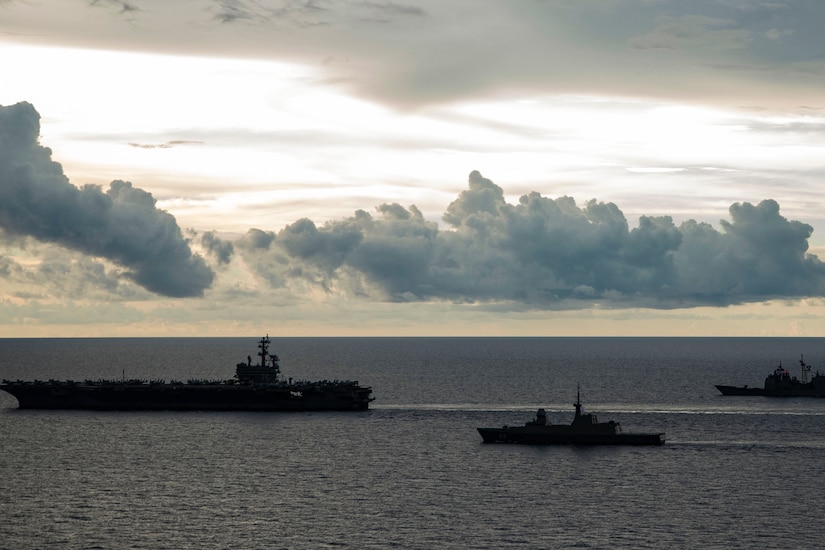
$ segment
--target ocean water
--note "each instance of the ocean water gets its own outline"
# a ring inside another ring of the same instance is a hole
[[[796,374],[799,356],[825,372],[825,339],[811,338],[273,338],[272,351],[279,354],[284,375],[304,379],[354,379],[373,387],[375,399],[370,411],[354,413],[211,413],[23,411],[10,395],[0,392],[0,548],[171,548],[373,549],[623,548],[822,548],[825,543],[825,400],[719,396],[713,384],[758,385],[780,362]],[[158,378],[225,378],[233,375],[234,365],[256,351],[256,338],[209,339],[0,339],[0,379]],[[669,440],[663,447],[540,447],[482,444],[475,427],[523,424],[544,406],[553,422],[570,422],[578,384],[588,411],[621,422],[625,431],[665,431]]]

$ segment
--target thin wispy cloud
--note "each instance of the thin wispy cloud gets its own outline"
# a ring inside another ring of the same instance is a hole
[[[158,144],[149,144],[143,143],[129,142],[128,145],[132,147],[144,149],[168,149],[179,145],[202,144],[202,141],[178,140],[172,140],[164,143]]]

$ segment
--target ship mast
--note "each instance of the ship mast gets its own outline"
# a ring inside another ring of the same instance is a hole
[[[800,362],[802,373],[802,383],[805,384],[808,382],[808,374],[811,370],[811,366],[806,364],[804,361],[804,357],[802,354],[800,357]]]
[[[575,417],[579,417],[581,413],[580,389],[580,383],[577,383],[577,400],[574,404],[576,410]]]
[[[260,350],[258,354],[261,359],[260,366],[266,366],[267,363],[268,349],[270,343],[270,339],[269,339],[267,334],[264,338],[263,337],[258,345]]]

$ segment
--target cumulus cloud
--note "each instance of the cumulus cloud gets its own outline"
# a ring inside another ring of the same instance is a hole
[[[0,107],[0,227],[10,236],[28,236],[43,242],[49,242],[93,256],[107,259],[126,269],[125,276],[152,292],[171,297],[201,296],[211,284],[214,276],[201,257],[193,254],[173,216],[156,208],[153,196],[125,181],[113,181],[105,192],[99,186],[88,185],[78,188],[70,183],[57,162],[52,161],[50,149],[39,145],[40,118],[33,106],[27,103]]]
[[[201,238],[201,244],[222,264],[228,264],[231,260],[234,250],[234,245],[230,242],[219,238],[215,231],[210,231],[203,234]]]
[[[250,268],[274,286],[288,286],[298,281],[332,292],[398,301],[449,300],[458,302],[512,301],[536,307],[575,307],[595,303],[611,306],[687,307],[699,305],[725,305],[773,299],[823,295],[825,288],[825,264],[807,252],[811,226],[781,217],[778,203],[768,199],[757,204],[739,203],[730,206],[731,221],[723,220],[719,231],[708,224],[689,220],[677,227],[670,216],[641,216],[633,229],[617,205],[590,200],[580,207],[571,197],[549,198],[534,192],[522,196],[516,205],[507,203],[501,188],[477,172],[470,173],[468,186],[444,212],[445,231],[426,219],[417,208],[391,204],[379,205],[374,215],[360,209],[353,217],[319,226],[307,219],[299,220],[276,233],[253,229],[241,240],[238,247]]]

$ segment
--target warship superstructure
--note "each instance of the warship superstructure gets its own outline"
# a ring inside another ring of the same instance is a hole
[[[825,375],[818,371],[809,379],[809,374],[811,370],[811,365],[805,363],[804,356],[800,358],[801,374],[801,380],[793,375],[780,364],[774,371],[766,377],[762,387],[714,385],[724,396],[756,396],[779,397],[825,397]]]

